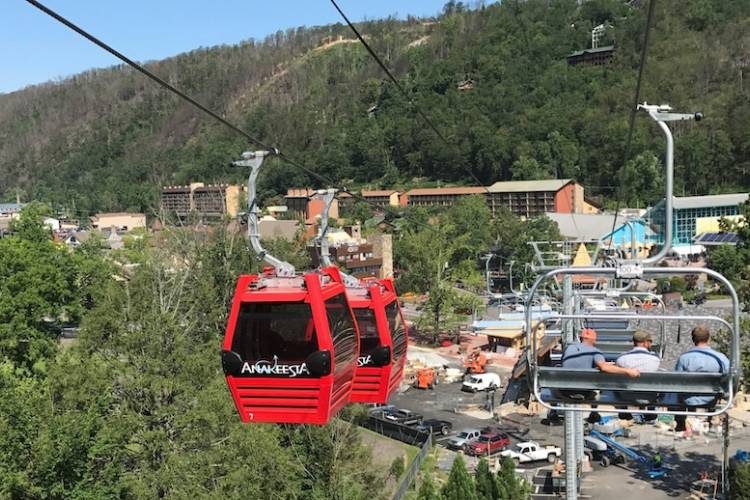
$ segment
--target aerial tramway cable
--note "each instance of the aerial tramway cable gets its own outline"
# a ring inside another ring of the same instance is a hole
[[[649,0],[649,4],[643,42],[640,59],[636,87],[633,102],[630,110],[628,131],[623,159],[622,168],[625,167],[630,158],[635,121],[636,114],[640,100],[640,95],[647,54],[649,39],[649,35],[653,21],[653,17],[656,0]],[[616,226],[622,195],[622,185],[620,184],[616,190],[616,204],[612,227],[610,233],[610,238],[609,249],[614,241],[614,233]]]
[[[336,2],[335,0],[330,0],[332,4],[364,47],[400,92],[406,99],[409,104],[425,122],[441,141],[451,148],[455,147],[455,144],[451,144],[438,129],[424,111],[419,107],[408,93],[377,54],[370,46]],[[482,183],[470,168],[463,166],[464,170],[478,185],[484,187],[489,194],[489,189]]]
[[[242,136],[258,147],[269,151],[282,160],[299,169],[306,174],[327,186],[335,186],[338,191],[349,195],[358,201],[364,202],[372,207],[398,217],[402,217],[409,220],[416,225],[436,231],[435,227],[407,215],[403,215],[386,206],[379,205],[337,183],[323,175],[312,170],[285,154],[277,147],[269,145],[237,126],[158,76],[140,64],[126,56],[101,40],[56,12],[36,0],[25,0],[30,4],[109,53],[152,80],[165,89],[173,93],[216,120],[223,125]]]

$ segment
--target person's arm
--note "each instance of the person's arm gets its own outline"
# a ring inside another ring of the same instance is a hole
[[[639,370],[632,368],[622,368],[611,364],[602,359],[603,360],[596,360],[595,363],[598,369],[604,373],[619,374],[626,375],[630,377],[638,377],[640,374]]]
[[[682,363],[682,356],[680,356],[675,366],[674,371],[680,372],[685,371],[687,371]]]

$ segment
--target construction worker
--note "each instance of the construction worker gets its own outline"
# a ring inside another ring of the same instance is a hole
[[[722,353],[717,351],[710,347],[710,331],[705,325],[698,325],[692,330],[691,335],[694,347],[685,352],[679,357],[674,370],[678,372],[692,372],[727,373],[730,365],[728,358]],[[716,401],[716,396],[688,396],[681,400],[690,412],[693,407],[712,407]],[[686,431],[686,415],[675,415],[676,432]]]

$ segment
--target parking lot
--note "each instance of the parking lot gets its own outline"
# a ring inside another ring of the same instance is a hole
[[[584,475],[582,481],[584,497],[595,498],[619,498],[624,486],[641,500],[653,500],[688,497],[691,484],[696,481],[702,471],[709,471],[715,476],[721,470],[721,436],[714,434],[684,439],[650,425],[637,425],[632,428],[632,435],[628,438],[616,438],[624,444],[648,456],[660,452],[670,470],[666,477],[655,479],[649,479],[643,466],[631,463],[603,468],[598,462],[592,464],[592,471]],[[459,383],[437,385],[434,390],[418,390],[413,388],[402,394],[395,394],[389,404],[419,413],[426,419],[431,418],[450,421],[453,425],[451,436],[465,428],[481,429],[489,426],[509,435],[512,443],[531,441],[559,446],[563,444],[563,427],[542,425],[542,416],[511,415],[495,421],[482,411],[465,413],[460,411],[472,407],[481,408],[486,401],[487,393],[469,393],[461,392]],[[750,449],[750,428],[733,428],[731,432],[732,439],[729,453],[733,454],[736,449]],[[439,469],[446,471],[451,467],[455,454],[446,450],[441,450],[437,462]],[[518,467],[533,474],[533,470],[550,467],[545,461],[522,464]],[[466,457],[467,466],[472,470],[477,460],[472,457]],[[438,446],[443,446],[449,437],[437,437]]]
[[[481,411],[487,401],[488,393],[473,393],[461,392],[461,383],[437,384],[433,390],[422,390],[411,388],[405,393],[392,396],[389,403],[399,408],[407,409],[423,415],[425,419],[430,418],[450,421],[453,425],[453,434],[467,428],[478,429],[489,426],[507,434],[513,443],[532,440],[545,444],[562,445],[562,426],[550,426],[542,425],[539,417],[516,415],[494,421],[488,412]],[[449,438],[437,437],[437,444],[443,443]],[[479,411],[465,413],[463,410],[476,407]],[[502,392],[502,388],[496,394],[498,403]]]

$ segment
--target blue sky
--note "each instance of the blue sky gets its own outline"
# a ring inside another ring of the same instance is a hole
[[[160,59],[196,48],[222,44],[231,44],[249,38],[263,39],[267,35],[290,27],[322,25],[340,21],[340,17],[328,0],[219,0],[215,1],[179,0],[40,0],[44,4],[130,57],[139,61]],[[115,58],[22,0],[3,0],[0,5],[0,93],[10,92],[28,85],[66,77],[91,68],[107,67],[119,62]],[[402,19],[409,14],[421,16],[438,14],[446,0],[339,0],[338,4],[351,20],[358,21],[396,15]]]

